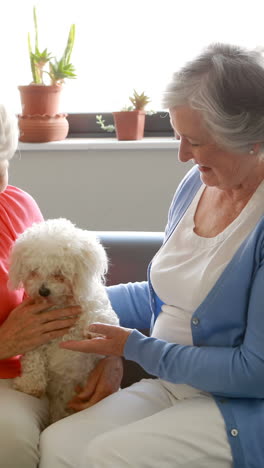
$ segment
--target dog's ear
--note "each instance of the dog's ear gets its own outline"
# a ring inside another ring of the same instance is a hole
[[[101,281],[105,276],[108,270],[108,260],[107,255],[104,248],[99,241],[95,234],[88,231],[84,231],[81,246],[81,257],[79,260],[88,271],[90,276],[97,276]]]

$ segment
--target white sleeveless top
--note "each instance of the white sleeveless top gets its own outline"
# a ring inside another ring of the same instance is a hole
[[[164,303],[152,331],[152,336],[174,343],[189,345],[193,344],[190,321],[194,312],[210,291],[241,244],[252,230],[264,212],[264,180],[259,186],[247,204],[236,219],[223,231],[212,239],[198,236],[194,231],[194,216],[200,198],[205,187],[203,183],[186,212],[169,239],[163,247],[158,251],[153,260],[150,275],[151,282],[156,293]],[[196,390],[186,385],[168,384],[180,391],[181,387],[185,394]]]

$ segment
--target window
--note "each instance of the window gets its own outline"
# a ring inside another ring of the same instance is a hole
[[[0,18],[1,61],[2,69],[1,77],[2,97],[19,113],[20,104],[17,86],[31,82],[31,77],[27,46],[27,32],[31,33],[32,43],[34,38],[33,29],[33,5],[36,5],[39,25],[39,46],[41,50],[46,48],[59,58],[66,44],[67,35],[71,23],[76,23],[76,38],[72,58],[78,76],[76,80],[67,80],[62,99],[62,110],[75,115],[106,113],[120,109],[129,103],[128,97],[135,89],[140,92],[144,91],[152,99],[149,109],[160,110],[162,93],[172,73],[207,44],[215,41],[230,42],[253,47],[264,44],[263,25],[264,4],[262,0],[184,0],[74,0],[61,2],[53,0],[7,0],[2,7]],[[76,116],[71,120],[76,122]]]

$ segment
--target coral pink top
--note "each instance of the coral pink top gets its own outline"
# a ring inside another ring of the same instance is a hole
[[[10,249],[13,243],[16,239],[27,227],[31,226],[33,222],[39,222],[43,220],[41,213],[36,203],[30,195],[23,191],[13,186],[8,186],[4,192],[0,193],[0,327],[9,314],[23,299],[24,293],[22,289],[15,291],[9,291],[7,286],[8,276],[8,261]],[[20,356],[16,356],[11,358],[0,361],[0,378],[13,378],[20,374]]]

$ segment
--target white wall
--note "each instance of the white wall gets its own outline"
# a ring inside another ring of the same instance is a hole
[[[177,159],[177,150],[171,149],[135,149],[112,151],[108,149],[70,150],[23,150],[12,159],[10,170],[10,184],[15,185],[29,192],[37,201],[45,218],[64,217],[69,218],[80,227],[92,230],[108,230],[163,231],[166,223],[169,205],[175,190],[181,179],[191,165],[179,163]]]

